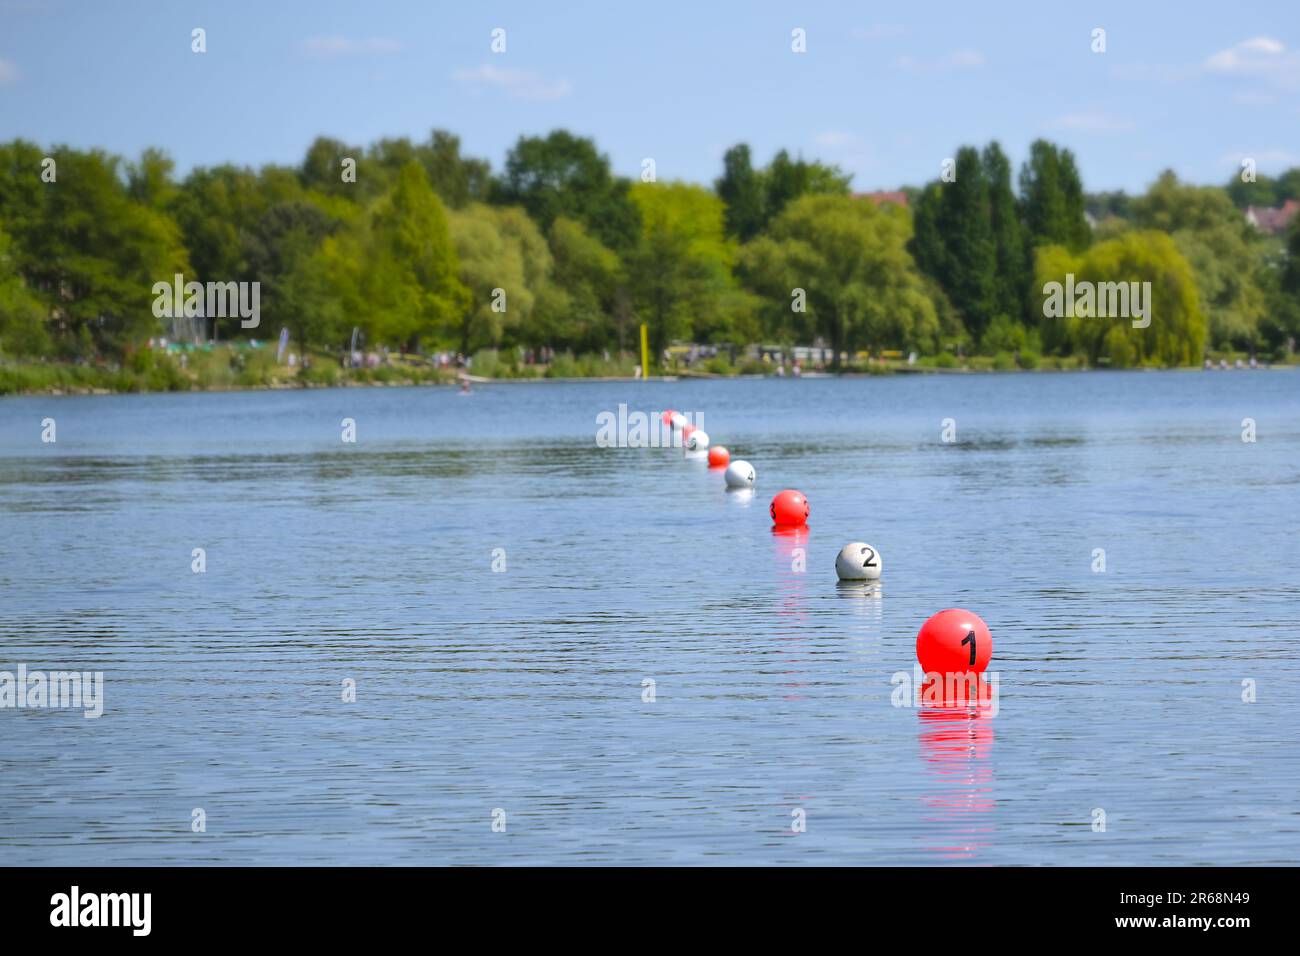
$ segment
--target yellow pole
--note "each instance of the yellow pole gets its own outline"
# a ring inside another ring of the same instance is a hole
[[[648,340],[647,323],[642,323],[640,327],[641,339],[641,347],[643,380],[648,379]]]

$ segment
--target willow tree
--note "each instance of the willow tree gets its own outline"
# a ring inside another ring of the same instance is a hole
[[[1119,368],[1142,365],[1186,365],[1199,363],[1205,347],[1206,324],[1196,280],[1190,265],[1169,235],[1155,230],[1129,232],[1076,254],[1061,246],[1044,246],[1036,254],[1036,278],[1044,293],[1045,306],[1041,329],[1046,346],[1084,354],[1092,364],[1105,364]],[[1077,292],[1065,311],[1046,308],[1049,287],[1056,293],[1059,284]],[[1102,307],[1103,287],[1123,294],[1109,296],[1110,301],[1127,301],[1128,307],[1117,314]]]
[[[503,208],[472,204],[451,215],[451,230],[459,264],[459,279],[470,292],[455,328],[456,339],[463,354],[469,354],[477,348],[499,346],[508,332],[525,331],[551,281],[552,259],[546,240],[526,213],[518,207]]]
[[[907,248],[913,231],[907,210],[840,196],[810,195],[795,201],[773,222],[768,233],[748,244],[740,254],[740,270],[747,283],[791,319],[790,330],[796,335],[822,334],[831,343],[837,367],[842,350],[858,347],[932,346],[940,328],[933,300]]]

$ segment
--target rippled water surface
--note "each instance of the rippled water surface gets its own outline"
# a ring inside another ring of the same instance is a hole
[[[466,397],[444,388],[0,399],[0,669],[103,671],[106,709],[98,720],[72,710],[0,709],[0,864],[287,863],[870,863],[1195,864],[1300,862],[1300,373],[1262,371],[494,385]],[[893,706],[891,674],[912,671],[916,631],[929,614],[954,605],[977,611],[992,629],[999,713],[980,717]],[[670,449],[599,449],[595,416],[618,406],[703,412],[706,431],[757,466],[756,496],[725,494],[720,475]],[[879,547],[886,571],[879,591],[836,586],[834,555],[852,539]],[[805,491],[813,509],[806,539],[772,534],[766,504],[784,486]],[[56,419],[57,443],[41,443],[42,418]],[[356,420],[357,443],[340,441],[341,419]],[[192,549],[205,548],[207,573],[191,572]],[[957,442],[941,442],[942,419],[954,418]],[[1241,441],[1245,417],[1256,421],[1257,442]],[[191,832],[196,807],[206,814],[206,833]]]

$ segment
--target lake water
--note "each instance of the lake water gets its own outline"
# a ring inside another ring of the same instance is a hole
[[[1300,372],[1008,374],[1002,375],[483,386],[466,398],[445,387],[0,399],[0,669],[103,671],[104,715],[92,720],[73,709],[0,709],[0,864],[351,863],[1252,864],[1300,862]],[[977,612],[991,627],[1000,694],[996,717],[893,706],[891,674],[912,671],[916,632],[929,614],[954,605]],[[720,474],[670,448],[597,448],[596,416],[618,408],[703,412],[706,431],[757,467],[755,496],[725,494]],[[879,590],[837,587],[834,555],[854,539],[876,545],[885,565]],[[786,486],[805,491],[812,505],[806,539],[772,534],[767,501]],[[57,442],[41,443],[42,418],[55,418]],[[341,442],[341,419],[355,419],[357,442]],[[205,549],[206,573],[192,572],[193,549]],[[954,419],[956,442],[941,441],[942,419]],[[1243,418],[1255,420],[1258,441],[1243,442]]]

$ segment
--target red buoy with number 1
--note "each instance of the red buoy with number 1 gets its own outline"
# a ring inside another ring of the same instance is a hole
[[[943,674],[981,673],[986,669],[992,654],[991,634],[985,622],[973,612],[958,608],[939,611],[924,622],[918,634],[916,645],[917,658],[924,672]]]

